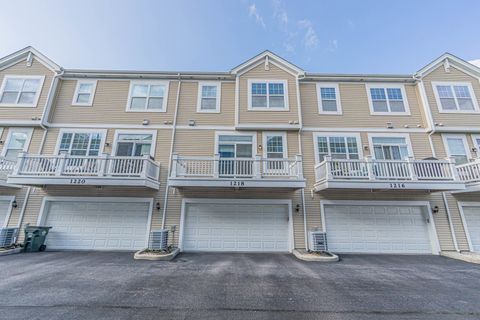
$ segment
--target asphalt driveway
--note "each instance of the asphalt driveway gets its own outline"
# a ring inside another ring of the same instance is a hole
[[[331,264],[312,263],[298,261],[292,255],[276,254],[183,254],[173,262],[133,261],[131,253],[67,252],[47,252],[0,257],[0,319],[213,319],[446,319],[480,319],[480,266],[436,256],[386,256],[358,255],[344,256],[342,262]]]

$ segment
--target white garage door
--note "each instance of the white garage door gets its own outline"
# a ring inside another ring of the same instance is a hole
[[[139,202],[121,202],[65,201],[53,201],[48,204],[48,210],[44,225],[52,226],[46,242],[48,249],[95,250],[135,250],[147,247],[146,241],[149,211],[149,203]]]
[[[288,205],[280,205],[260,204],[256,205],[242,204],[212,204],[202,203],[200,204],[187,204],[186,208],[183,235],[183,251],[190,251],[265,252],[287,252],[289,248]]]
[[[10,206],[11,202],[10,200],[0,200],[0,227],[2,227],[6,226],[6,221],[8,214],[10,210]]]
[[[470,239],[472,246],[473,251],[480,252],[480,207],[473,207],[467,206],[463,208],[463,212]]]
[[[325,221],[327,233],[328,248],[333,252],[346,253],[410,253],[415,254],[432,253],[432,249],[428,229],[426,210],[422,207],[412,206],[379,206],[325,205]]]

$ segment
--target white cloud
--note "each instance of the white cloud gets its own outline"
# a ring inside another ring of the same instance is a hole
[[[305,20],[300,20],[298,23],[301,29],[304,29],[305,32],[303,37],[302,42],[306,49],[316,48],[319,42],[319,39],[311,21],[307,19],[303,19]]]
[[[337,50],[338,48],[338,40],[336,39],[332,40],[329,41],[329,45],[328,47],[329,51],[333,52]]]
[[[256,21],[256,23],[260,25],[264,28],[266,27],[263,17],[260,15],[256,7],[256,6],[255,2],[248,7],[250,17],[254,17]]]
[[[480,59],[478,59],[469,61],[468,62],[480,68]]]
[[[273,13],[274,18],[276,18],[282,28],[287,29],[289,20],[288,15],[283,3],[279,0],[273,0],[272,2],[274,10],[274,15]]]

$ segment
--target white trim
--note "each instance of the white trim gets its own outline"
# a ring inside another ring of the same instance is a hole
[[[289,106],[288,87],[288,80],[280,79],[248,79],[247,84],[248,82],[248,100],[247,111],[280,111],[282,112],[290,110]],[[283,84],[284,90],[284,108],[270,107],[269,96],[269,83],[278,84]],[[251,88],[253,83],[266,83],[266,91],[267,107],[252,107],[252,95]]]
[[[264,61],[268,56],[268,62],[273,64],[285,71],[291,74],[296,75],[304,75],[305,73],[304,71],[286,60],[282,58],[267,50],[259,54],[236,67],[231,70],[232,74],[240,75],[250,70],[259,64],[264,63]]]
[[[219,152],[219,137],[220,135],[224,135],[235,136],[235,135],[240,136],[251,136],[252,138],[252,156],[255,157],[255,156],[258,152],[257,137],[257,133],[255,132],[246,133],[248,132],[229,131],[215,131],[215,149],[214,155],[218,154]]]
[[[13,127],[15,128],[9,128],[8,131],[7,137],[5,140],[4,146],[0,154],[0,156],[5,157],[6,154],[8,150],[8,146],[10,142],[11,137],[13,132],[18,132],[27,134],[27,138],[25,142],[25,144],[23,148],[23,152],[27,152],[28,151],[31,140],[33,133],[33,128],[17,127]]]
[[[319,164],[320,163],[319,159],[318,146],[318,137],[351,137],[356,138],[358,151],[359,159],[363,159],[363,148],[362,141],[360,133],[336,132],[335,133],[329,132],[324,133],[322,132],[313,132],[313,143],[315,160],[315,164]]]
[[[471,82],[451,81],[432,81],[431,83],[433,92],[434,92],[435,99],[439,113],[454,113],[471,114],[475,114],[480,113],[480,109],[478,103],[478,101],[475,95]],[[459,107],[456,94],[452,86],[465,86],[468,88],[473,104],[474,110],[458,110]],[[437,88],[438,85],[443,86],[450,86],[452,90],[453,97],[455,101],[455,104],[457,108],[456,110],[443,110]]]
[[[30,46],[28,46],[11,54],[0,59],[0,71],[27,58],[29,54],[33,54],[33,58],[46,67],[52,71],[57,72],[61,70],[61,67],[56,64],[34,48]]]
[[[477,158],[480,158],[480,142],[479,144],[480,138],[480,134],[471,134],[470,137],[472,141],[473,145],[476,149],[476,154]],[[478,139],[479,141],[476,140]]]
[[[289,219],[288,224],[288,241],[289,253],[294,249],[294,238],[293,221],[292,204],[292,200],[280,199],[229,199],[207,198],[183,198],[181,208],[180,226],[179,237],[179,247],[182,252],[183,248],[184,225],[185,221],[186,205],[192,203],[199,203],[228,204],[259,204],[288,205],[288,215]]]
[[[169,85],[170,81],[166,80],[130,80],[129,92],[126,107],[126,112],[144,112],[163,113],[167,112],[167,105],[169,93]],[[144,110],[132,110],[130,109],[132,94],[133,89],[134,85],[161,85],[165,86],[164,96],[163,98],[162,109],[154,110],[147,110],[148,96],[147,94],[147,101]]]
[[[108,202],[143,203],[149,203],[149,210],[147,219],[147,232],[145,238],[145,243],[147,247],[148,245],[149,237],[151,226],[153,211],[153,206],[154,198],[130,197],[81,197],[59,196],[47,196],[43,198],[41,206],[37,220],[37,225],[44,225],[46,218],[48,209],[47,202],[63,201],[66,202]]]
[[[391,132],[414,133],[425,133],[428,131],[423,128],[395,128],[389,129],[385,127],[384,128],[360,127],[350,127],[352,128],[344,127],[303,127],[301,131],[324,132]]]
[[[431,108],[426,92],[425,87],[424,81],[420,80],[418,84],[419,91],[421,103],[421,108],[423,108],[426,115],[427,124],[427,128],[430,130],[435,130],[435,125]]]
[[[368,104],[369,102],[370,115],[393,115],[391,116],[400,115],[411,115],[408,100],[404,84],[379,83],[366,83],[365,86],[367,92]],[[385,89],[386,100],[388,109],[390,109],[390,99],[388,98],[388,94],[386,89],[391,88],[400,89],[401,91],[404,106],[405,110],[404,112],[390,112],[392,111],[384,112],[376,112],[374,111],[372,99],[370,89],[373,88],[381,88]]]
[[[320,205],[322,225],[323,232],[327,232],[326,230],[325,205],[334,205],[373,206],[415,206],[422,207],[426,208],[428,216],[430,221],[428,230],[430,241],[431,246],[432,254],[438,255],[440,252],[440,245],[434,219],[432,213],[431,206],[429,201],[388,201],[366,200],[320,200]]]
[[[450,65],[454,62],[454,67],[462,71],[475,78],[478,78],[478,73],[480,72],[480,68],[457,57],[449,53],[445,53],[424,67],[420,70],[416,72],[415,77],[419,77],[423,78],[427,76],[427,75],[435,70],[443,64],[447,60]],[[474,71],[472,72],[468,70]],[[476,72],[477,74],[473,73]]]
[[[452,157],[452,155],[449,148],[447,140],[449,138],[453,138],[462,139],[464,147],[466,152],[466,156],[468,161],[470,160],[472,156],[470,150],[467,140],[466,134],[442,134],[442,140],[444,147],[446,153],[448,157]]]
[[[262,150],[263,156],[266,160],[267,156],[267,137],[270,136],[280,136],[282,137],[283,151],[283,158],[288,158],[289,153],[288,152],[287,137],[287,133],[285,132],[267,131],[263,131],[262,134]]]
[[[465,233],[467,240],[468,245],[471,252],[475,252],[473,246],[465,217],[463,207],[480,207],[480,202],[474,202],[458,201],[457,203],[459,210],[462,223]]]
[[[103,153],[105,142],[107,134],[107,129],[89,129],[67,128],[61,128],[58,133],[57,140],[54,152],[55,155],[58,155],[61,143],[62,137],[64,133],[84,133],[93,134],[98,133],[102,135],[101,139],[99,151],[99,156]]]
[[[392,138],[404,138],[407,145],[407,149],[409,154],[408,156],[410,157],[414,157],[414,152],[412,146],[411,140],[409,134],[395,133],[368,133],[368,140],[370,152],[370,155],[374,158],[375,158],[375,154],[373,146],[373,138],[391,137]]]
[[[341,96],[340,94],[339,83],[320,82],[316,82],[316,92],[317,98],[318,112],[319,114],[332,115],[342,115],[343,113],[341,103]],[[324,111],[323,108],[323,101],[321,97],[321,91],[320,93],[321,88],[333,88],[335,89],[335,93],[337,109],[336,111]]]
[[[198,82],[197,101],[197,112],[200,113],[220,113],[221,103],[221,82],[215,81],[200,81],[202,82]],[[216,108],[214,109],[208,109],[204,110],[201,108],[202,96],[202,90],[203,86],[215,86],[216,88]]]
[[[0,142],[2,137],[3,134],[4,128],[2,127],[0,127]]]
[[[4,222],[0,221],[0,227],[8,227],[8,223],[10,219],[12,211],[13,211],[13,207],[12,205],[16,198],[15,196],[1,196],[0,194],[0,201],[10,201],[10,204],[8,210],[7,208],[7,212]]]
[[[97,80],[77,80],[77,82],[75,90],[72,101],[72,106],[92,106],[93,104],[94,97],[96,92]],[[80,103],[76,102],[77,98],[79,91],[78,93],[81,84],[92,84],[92,89],[90,93],[89,101],[85,103]]]
[[[9,79],[33,80],[40,80],[40,82],[37,90],[35,94],[34,101],[32,104],[22,104],[14,103],[16,104],[6,103],[0,103],[0,107],[4,107],[13,108],[18,107],[29,108],[33,108],[38,107],[38,101],[42,91],[45,78],[45,76],[22,75],[5,75],[0,89],[0,99],[2,95],[3,95],[6,84]]]
[[[150,150],[150,156],[155,159],[155,153],[157,141],[157,131],[155,130],[135,130],[117,129],[119,130],[115,130],[113,143],[112,146],[112,155],[113,157],[116,153],[117,149],[118,136],[121,134],[148,134],[152,135],[152,142]]]

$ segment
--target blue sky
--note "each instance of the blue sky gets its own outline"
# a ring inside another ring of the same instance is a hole
[[[265,49],[269,49],[308,71],[346,73],[412,73],[446,51],[468,60],[480,59],[480,42],[477,37],[480,30],[480,1],[446,1],[382,0],[348,1],[226,0],[127,1],[121,0],[43,1],[3,0],[0,12],[0,57],[31,44],[59,64],[68,68],[123,69],[193,71],[226,71]]]

